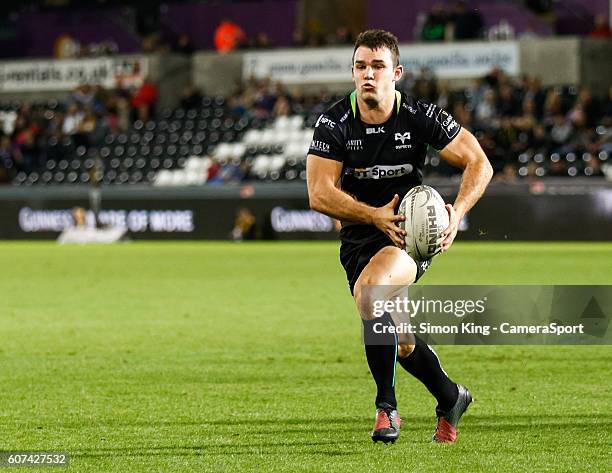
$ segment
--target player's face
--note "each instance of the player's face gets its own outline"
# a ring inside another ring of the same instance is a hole
[[[364,46],[360,46],[355,52],[352,70],[352,76],[355,83],[357,92],[364,101],[369,105],[376,106],[387,97],[390,95],[394,96],[395,82],[401,78],[402,72],[402,66],[395,66],[392,53],[388,48],[384,47],[373,50]]]

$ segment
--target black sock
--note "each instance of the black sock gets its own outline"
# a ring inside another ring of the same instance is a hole
[[[399,358],[398,361],[402,367],[412,375],[422,382],[439,403],[436,410],[438,416],[443,415],[454,406],[458,397],[458,389],[456,384],[452,381],[441,367],[439,359],[433,350],[423,341],[415,336],[415,347],[413,352],[405,358]]]
[[[385,313],[382,317],[367,321],[363,320],[365,351],[368,364],[377,387],[376,406],[381,407],[386,404],[395,409],[397,405],[394,386],[395,384],[395,367],[397,356],[397,338],[396,334],[388,331],[382,331],[383,327],[395,326],[389,314]]]

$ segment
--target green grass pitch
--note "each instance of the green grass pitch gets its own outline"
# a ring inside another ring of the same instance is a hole
[[[435,424],[434,401],[421,385],[398,367],[397,389],[403,432],[396,445],[372,444],[368,436],[373,422],[373,385],[360,342],[360,325],[338,261],[338,243],[134,243],[111,246],[61,247],[51,243],[0,243],[0,450],[53,450],[71,453],[71,472],[327,471],[332,472],[423,472],[610,471],[612,418],[612,350],[609,346],[487,347],[439,347],[437,351],[451,377],[468,385],[477,399],[461,422],[458,444],[452,446],[429,443]],[[503,243],[475,244],[459,242],[446,254],[438,258],[421,283],[612,284],[612,244],[537,244]]]

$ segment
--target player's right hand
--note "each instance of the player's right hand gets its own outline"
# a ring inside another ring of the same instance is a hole
[[[395,214],[395,209],[399,201],[399,197],[396,193],[389,203],[381,207],[375,209],[372,216],[373,224],[388,236],[396,246],[403,249],[405,246],[405,239],[406,231],[402,229],[398,226],[398,223],[406,219],[404,216]]]

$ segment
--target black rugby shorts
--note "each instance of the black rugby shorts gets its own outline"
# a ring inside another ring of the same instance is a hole
[[[353,294],[355,284],[362,271],[376,253],[386,246],[395,246],[390,238],[375,227],[358,225],[346,227],[342,229],[341,234],[340,261],[345,270],[351,294]],[[417,274],[414,282],[418,281],[431,264],[431,259],[417,263]]]

